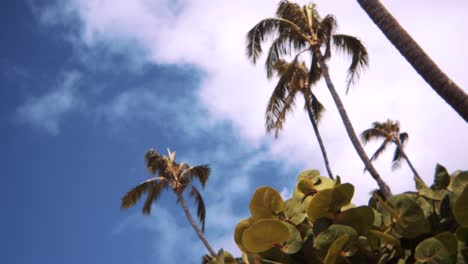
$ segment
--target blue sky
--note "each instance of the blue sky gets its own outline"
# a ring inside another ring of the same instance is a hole
[[[273,15],[276,1],[174,1],[166,0],[104,1],[82,0],[50,1],[10,1],[4,2],[0,14],[0,92],[3,102],[0,106],[1,124],[1,158],[3,189],[0,195],[5,205],[0,222],[2,227],[2,263],[198,263],[205,252],[171,193],[164,194],[150,217],[141,216],[141,206],[125,211],[119,209],[120,199],[127,190],[148,177],[143,162],[143,155],[150,147],[164,153],[168,147],[177,151],[177,158],[192,165],[211,164],[212,175],[203,193],[207,207],[206,235],[216,249],[222,248],[238,252],[232,240],[233,228],[238,221],[248,215],[248,203],[253,190],[262,185],[273,186],[287,196],[294,184],[296,176],[303,168],[316,168],[324,171],[319,150],[305,115],[299,106],[291,117],[279,139],[275,140],[264,132],[263,113],[273,82],[266,81],[263,66],[251,66],[244,56],[244,35],[259,19]],[[437,97],[386,40],[352,0],[336,7],[337,1],[323,1],[323,11],[338,14],[342,31],[360,36],[368,46],[371,58],[370,70],[348,96],[344,97],[345,69],[341,61],[332,61],[332,72],[357,131],[361,131],[377,120],[398,119],[411,136],[407,151],[423,178],[430,182],[436,161],[446,165],[450,171],[467,167],[468,130],[465,122]],[[468,60],[468,54],[458,52],[468,41],[454,32],[461,31],[468,18],[452,15],[468,7],[466,3],[453,0],[424,6],[420,13],[406,13],[425,3],[417,0],[408,9],[389,2],[389,7],[434,59],[463,87],[468,87],[468,79],[461,65]],[[326,103],[327,111],[322,133],[335,171],[345,180],[356,184],[359,193],[355,203],[366,203],[368,192],[376,187],[368,174],[362,174],[362,166],[349,143],[336,111],[325,88],[320,86],[317,94]],[[376,165],[395,192],[411,189],[412,184],[405,166],[400,172],[390,172],[390,150]],[[433,40],[432,31],[443,30],[453,31],[454,47],[449,50]],[[432,22],[429,14],[439,15],[444,22],[427,31],[426,24]],[[390,68],[398,78],[387,76]],[[375,149],[375,144],[367,147],[369,153]]]

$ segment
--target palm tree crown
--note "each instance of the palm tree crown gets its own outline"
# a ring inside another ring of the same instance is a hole
[[[302,54],[308,51],[312,59],[310,73],[310,85],[316,82],[321,76],[321,71],[317,56],[313,49],[316,47],[320,47],[324,48],[323,59],[328,60],[332,54],[332,47],[351,56],[351,63],[348,70],[348,84],[347,89],[358,78],[361,72],[368,64],[368,55],[365,47],[360,40],[353,36],[342,34],[335,34],[337,27],[337,21],[333,15],[327,15],[322,19],[316,9],[316,5],[311,3],[302,7],[298,4],[287,1],[281,1],[276,12],[276,17],[268,18],[262,20],[258,23],[248,32],[246,53],[248,58],[255,64],[262,53],[262,43],[266,41],[270,35],[275,37],[270,47],[266,60],[267,77],[271,79],[275,70],[276,62],[286,55],[296,54],[295,59]]]
[[[148,193],[143,208],[143,214],[150,214],[152,203],[157,201],[163,191],[171,187],[173,191],[176,195],[190,223],[212,256],[217,254],[213,250],[204,236],[206,211],[204,202],[200,193],[196,187],[192,185],[193,179],[197,179],[201,184],[203,189],[210,174],[210,169],[208,165],[203,165],[191,167],[185,162],[179,164],[175,162],[175,152],[168,151],[168,156],[162,156],[153,149],[150,149],[145,155],[145,161],[148,171],[153,175],[159,175],[141,183],[126,193],[123,197],[121,203],[121,208],[125,209],[135,205],[144,193]],[[190,196],[195,199],[197,206],[197,215],[202,226],[200,230],[194,221],[189,211],[184,199],[183,194],[187,187],[191,187]]]
[[[376,151],[371,158],[371,161],[376,160],[387,148],[391,143],[395,144],[396,148],[393,157],[392,164],[392,168],[395,169],[401,167],[401,161],[405,159],[416,177],[417,176],[419,179],[419,175],[409,160],[404,150],[404,148],[409,138],[408,133],[404,132],[400,132],[400,125],[398,121],[393,121],[389,119],[385,122],[374,122],[371,128],[366,130],[362,132],[361,137],[365,144],[373,140],[378,140],[383,139],[383,143],[381,145]]]

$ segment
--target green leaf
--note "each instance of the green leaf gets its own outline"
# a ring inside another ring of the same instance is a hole
[[[289,230],[287,226],[280,221],[272,219],[264,219],[256,222],[248,228],[243,232],[242,240],[242,244],[248,252],[254,253],[258,253],[263,252],[275,246],[276,244],[285,242],[289,240],[290,236]]]
[[[457,199],[454,206],[453,211],[455,218],[460,225],[464,227],[468,227],[468,185],[466,185],[463,191]]]
[[[237,245],[242,252],[247,252],[247,251],[243,245],[242,243],[242,239],[244,231],[248,228],[254,223],[254,220],[251,216],[250,218],[244,219],[239,222],[236,226],[234,234],[234,240]]]
[[[284,213],[288,220],[292,222],[297,225],[303,222],[306,217],[306,209],[309,202],[312,198],[311,196],[307,197],[304,201],[303,203],[302,198],[303,197],[297,196],[293,196],[293,197],[289,199],[285,202],[285,206]]]
[[[468,228],[463,227],[459,226],[456,231],[456,237],[459,241],[463,242],[468,243]]]
[[[300,232],[298,230],[294,225],[287,223],[284,224],[289,228],[290,238],[286,243],[281,249],[284,253],[291,254],[292,254],[296,253],[302,249],[303,242],[301,238]]]
[[[333,264],[337,263],[337,257],[339,257],[339,253],[342,251],[343,247],[348,240],[349,239],[349,235],[348,234],[344,234],[341,236],[333,242],[328,250],[326,257],[324,261],[324,264]]]
[[[361,206],[356,208],[352,208],[342,212],[336,217],[335,223],[338,224],[350,226],[354,228],[360,235],[365,235],[372,226],[374,222],[374,214],[373,209],[367,206]]]
[[[435,238],[439,240],[445,247],[448,251],[450,255],[456,255],[457,253],[458,242],[456,237],[453,233],[449,232],[442,232],[435,236]]]
[[[332,189],[325,189],[320,191],[314,195],[308,205],[307,210],[307,215],[309,219],[312,223],[317,219],[323,217],[327,217],[333,220],[337,214],[342,207],[350,203],[351,200],[354,193],[354,188],[351,184],[347,183],[345,184],[341,184],[337,186]]]
[[[428,238],[419,243],[415,250],[415,255],[416,263],[440,264],[449,264],[454,262],[450,257],[449,251],[445,247],[441,241],[435,238]]]
[[[279,192],[274,189],[270,187],[259,187],[255,192],[251,200],[249,207],[251,213],[254,219],[271,219],[276,217],[276,215],[284,210],[284,202]]]
[[[314,243],[314,248],[318,250],[327,252],[332,243],[340,237],[346,234],[348,235],[348,239],[347,239],[344,247],[347,248],[358,240],[358,235],[356,231],[351,227],[343,225],[335,225],[337,224],[331,226],[326,230],[322,232],[315,238]]]
[[[439,164],[437,164],[435,173],[434,182],[433,186],[430,187],[434,190],[441,190],[447,188],[450,182],[450,176],[446,168],[443,166]]]
[[[408,195],[404,194],[400,194],[392,197],[387,200],[388,204],[392,207],[397,215],[396,219],[400,219],[396,223],[395,227],[395,231],[399,234],[407,238],[414,238],[418,236],[430,232],[430,223],[426,218],[423,211],[419,205],[412,199]]]

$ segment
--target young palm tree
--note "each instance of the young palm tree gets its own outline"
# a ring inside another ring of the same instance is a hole
[[[431,86],[433,90],[449,104],[464,120],[468,122],[468,95],[440,69],[437,65],[424,51],[418,44],[398,22],[379,0],[356,0],[362,8],[390,41],[425,81]]]
[[[334,179],[330,166],[327,153],[320,134],[317,124],[321,119],[322,113],[324,112],[324,108],[310,89],[312,84],[309,80],[309,70],[304,62],[301,63],[296,59],[289,63],[284,60],[278,60],[275,64],[274,68],[279,78],[279,80],[269,100],[266,111],[266,128],[268,133],[275,132],[275,137],[277,137],[285,121],[287,113],[293,110],[296,96],[299,93],[304,97],[305,103],[304,109],[306,110],[318,141],[329,177]]]
[[[398,121],[395,122],[389,119],[383,123],[378,122],[374,122],[371,128],[366,130],[362,132],[361,136],[362,140],[365,144],[373,140],[383,139],[383,143],[376,151],[371,158],[371,161],[376,160],[387,148],[391,143],[395,144],[396,146],[392,163],[392,168],[395,169],[401,167],[401,162],[403,159],[405,160],[415,176],[422,181],[422,180],[414,167],[410,161],[404,150],[405,145],[409,137],[407,133],[405,132],[400,133],[400,125]]]
[[[203,199],[196,187],[192,185],[192,181],[195,177],[199,181],[204,188],[210,174],[210,169],[208,165],[203,165],[191,167],[186,163],[177,164],[174,160],[175,158],[175,152],[168,151],[168,156],[162,156],[151,148],[145,155],[145,163],[150,173],[158,176],[145,181],[141,183],[126,193],[122,199],[121,208],[125,209],[134,206],[144,193],[148,193],[146,200],[143,207],[143,214],[147,215],[150,214],[152,203],[157,201],[163,191],[171,187],[173,191],[176,195],[190,223],[201,240],[211,255],[216,256],[216,254],[204,236],[205,220],[206,213]],[[201,230],[195,222],[190,212],[183,196],[183,193],[189,185],[191,187],[190,196],[194,198],[197,204],[197,215],[202,225]]]
[[[331,80],[326,62],[331,56],[331,46],[351,56],[351,64],[349,68],[347,91],[352,83],[358,78],[360,73],[368,64],[368,55],[366,49],[359,39],[352,36],[340,34],[334,34],[337,26],[335,18],[330,14],[321,19],[313,3],[302,7],[297,4],[286,1],[281,1],[276,13],[276,17],[263,19],[249,31],[247,38],[247,55],[255,64],[262,52],[262,44],[270,35],[275,37],[268,52],[266,64],[268,78],[272,76],[276,62],[284,56],[295,54],[295,58],[307,52],[311,58],[310,76],[312,80],[323,76],[336,105],[348,135],[359,156],[367,169],[378,185],[385,197],[391,197],[391,190],[383,180],[373,166],[363,148],[350,121],[343,104]]]

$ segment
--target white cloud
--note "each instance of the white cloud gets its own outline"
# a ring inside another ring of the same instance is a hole
[[[35,97],[31,97],[24,103],[19,106],[16,111],[16,117],[20,122],[27,123],[42,129],[54,135],[58,135],[60,131],[59,123],[63,118],[66,113],[77,109],[83,105],[81,98],[77,95],[76,86],[81,77],[81,74],[75,71],[71,71],[64,74],[58,85],[45,94]]]

